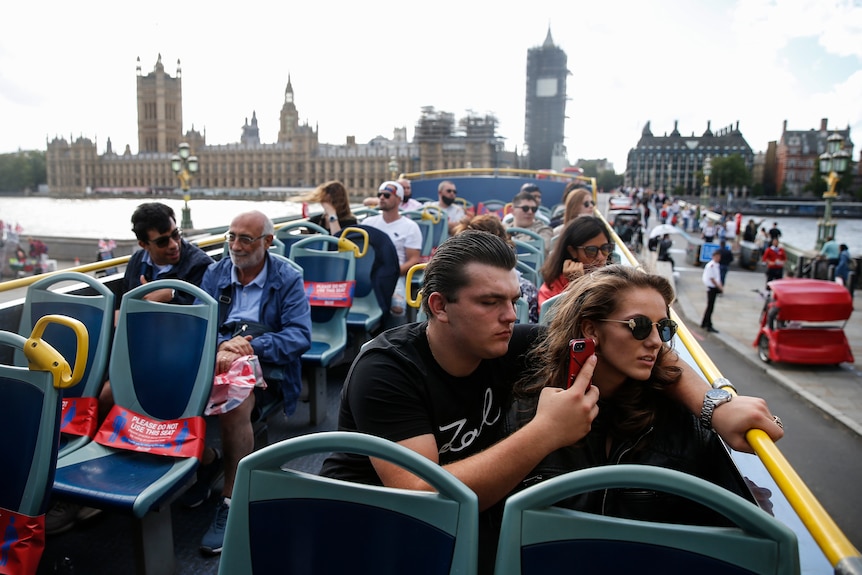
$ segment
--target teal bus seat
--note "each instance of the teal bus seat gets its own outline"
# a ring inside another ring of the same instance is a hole
[[[197,286],[174,278],[149,282],[126,293],[122,300],[109,363],[109,376],[116,406],[155,420],[165,421],[202,416],[210,394],[214,371],[218,321],[216,301]],[[193,480],[199,462],[196,457],[175,457],[113,448],[91,441],[79,449],[58,459],[53,489],[54,497],[88,506],[127,513],[137,520],[137,565],[139,574],[171,573],[173,569],[173,538],[169,505]],[[197,298],[193,305],[178,305],[149,301],[143,298],[150,292],[164,288],[187,292]]]
[[[447,214],[438,207],[434,206],[424,206],[422,211],[433,218],[431,220],[433,225],[432,234],[432,251],[441,245],[449,237],[448,220]]]
[[[408,211],[403,213],[402,216],[410,219],[418,224],[422,237],[422,245],[420,249],[420,261],[428,261],[433,253],[434,249],[434,223],[429,219],[423,217],[423,212],[421,211]]]
[[[329,236],[329,231],[318,225],[306,220],[298,220],[292,221],[278,228],[275,234],[275,239],[279,240],[283,245],[281,255],[290,257],[291,246],[300,241],[316,235]],[[326,244],[322,242],[317,244],[311,244],[317,249],[326,249]]]
[[[541,277],[538,270],[531,266],[526,261],[516,260],[516,270],[521,273],[521,275],[531,282],[537,289],[541,287],[542,284]]]
[[[515,306],[515,310],[517,318],[515,323],[522,323],[524,324],[529,323],[529,304],[527,300],[522,296],[516,301]]]
[[[545,238],[533,231],[528,229],[516,227],[509,227],[506,231],[510,236],[519,235],[518,240],[529,244],[538,249],[543,255],[547,253],[549,246],[546,245]]]
[[[534,245],[525,241],[515,239],[511,239],[512,243],[514,244],[518,261],[523,262],[536,271],[540,281],[536,287],[540,287],[542,279],[541,273],[541,269],[544,263],[544,254],[542,250]]]
[[[86,366],[80,383],[62,391],[63,397],[79,397],[97,398],[105,378],[114,322],[114,294],[109,288],[92,277],[78,272],[65,272],[45,277],[29,286],[24,301],[18,333],[26,338],[41,317],[48,315],[61,315],[71,317],[83,323],[88,333],[89,342]],[[60,324],[52,324],[46,327],[43,339],[58,351],[73,367],[78,345],[76,336],[72,330]],[[89,441],[89,437],[61,434],[60,438],[59,457],[81,447]],[[26,366],[27,362],[23,352],[16,351],[14,365]],[[87,287],[83,291],[79,284],[60,289],[59,284],[66,282],[79,282]]]
[[[311,348],[302,355],[303,366],[313,371],[309,380],[309,396],[311,421],[315,424],[323,420],[326,414],[326,368],[337,361],[343,356],[347,343],[347,315],[350,308],[324,305],[311,305],[312,337]],[[330,283],[355,281],[356,254],[352,251],[337,251],[340,240],[332,235],[308,237],[293,244],[290,250],[290,259],[303,268],[305,282]],[[324,249],[317,248],[322,244]]]
[[[403,446],[372,435],[338,431],[314,433],[285,440],[246,456],[239,463],[219,569],[220,575],[277,573],[354,574],[455,574],[473,575],[477,572],[478,502],[476,494],[439,465]],[[400,466],[426,481],[437,492],[403,490],[336,480],[290,469],[288,462],[298,458],[332,452],[346,452],[379,458]]]
[[[573,572],[588,574],[638,573],[646,575],[667,573],[792,575],[800,573],[798,545],[795,533],[756,505],[733,493],[706,480],[671,469],[645,465],[618,464],[574,471],[535,485],[506,500],[496,560],[495,575],[522,575]],[[556,502],[581,493],[615,488],[648,489],[681,496],[710,508],[729,519],[737,527],[719,527],[648,522],[587,513],[553,506]]]
[[[555,306],[560,300],[564,294],[560,293],[549,298],[540,305],[539,314],[539,324],[544,325],[549,325],[553,318]]]

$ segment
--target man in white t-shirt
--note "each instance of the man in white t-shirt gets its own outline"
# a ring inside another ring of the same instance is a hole
[[[421,231],[417,223],[409,218],[402,217],[399,209],[404,197],[404,190],[400,183],[393,181],[385,181],[378,189],[378,202],[379,215],[371,216],[363,220],[362,224],[384,231],[390,238],[395,246],[400,266],[400,276],[393,294],[390,310],[391,321],[386,323],[388,328],[404,322],[406,307],[406,273],[414,265],[420,262],[420,252],[423,240]]]

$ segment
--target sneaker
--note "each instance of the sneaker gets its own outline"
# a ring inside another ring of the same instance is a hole
[[[82,522],[92,518],[102,513],[101,509],[84,506],[80,506],[76,518],[78,522]]]
[[[215,455],[215,459],[207,465],[200,465],[197,471],[197,478],[195,483],[184,493],[180,496],[179,501],[181,505],[190,508],[195,508],[208,500],[211,495],[213,485],[222,477],[224,473],[222,456],[218,450],[214,449]]]
[[[57,535],[69,531],[78,522],[78,514],[81,507],[76,504],[63,501],[58,501],[50,507],[45,516],[45,531],[46,535]]]
[[[200,550],[207,555],[215,555],[221,553],[224,542],[225,531],[229,510],[229,505],[223,500],[218,504],[213,521],[201,541]]]

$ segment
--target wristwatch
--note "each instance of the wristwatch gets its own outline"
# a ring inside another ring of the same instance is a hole
[[[328,217],[328,221],[331,222],[336,222],[338,219],[336,215],[329,215]]]
[[[715,409],[719,406],[732,400],[732,394],[726,390],[722,389],[711,389],[705,394],[704,399],[701,416],[702,423],[708,428],[712,428],[712,420]]]

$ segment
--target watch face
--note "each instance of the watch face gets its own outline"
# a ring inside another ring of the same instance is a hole
[[[718,402],[727,401],[733,396],[727,390],[721,389],[711,389],[706,393],[706,397],[712,400]]]

